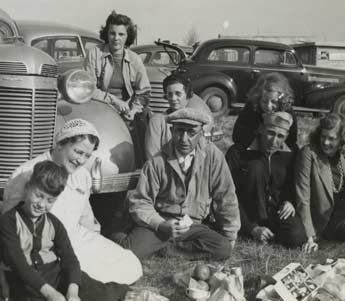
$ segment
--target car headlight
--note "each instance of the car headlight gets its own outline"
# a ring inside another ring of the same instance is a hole
[[[95,81],[90,74],[83,70],[77,69],[73,69],[65,72],[59,79],[59,89],[62,95],[65,100],[73,103],[80,104],[84,103],[90,100],[96,88],[96,84]]]

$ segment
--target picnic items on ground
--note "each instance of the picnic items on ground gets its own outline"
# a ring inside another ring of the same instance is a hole
[[[256,297],[258,300],[273,301],[315,301],[322,300],[332,301],[330,300],[338,301],[345,300],[345,259],[339,259],[335,260],[328,260],[324,265],[318,264],[310,265],[305,269],[298,263],[291,263],[272,277],[277,281],[275,285],[270,285],[259,291]]]
[[[174,274],[173,279],[175,283],[187,298],[186,300],[211,301],[245,301],[244,294],[242,270],[240,267],[235,267],[228,270],[222,266],[216,267],[211,265],[200,263],[195,266],[194,269]]]

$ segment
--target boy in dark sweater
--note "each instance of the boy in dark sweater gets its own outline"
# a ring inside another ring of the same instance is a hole
[[[0,217],[0,238],[3,262],[8,269],[5,274],[10,288],[11,300],[40,300],[63,301],[96,300],[119,300],[125,295],[128,288],[114,283],[104,284],[91,278],[86,274],[81,272],[78,260],[74,253],[64,226],[55,216],[49,213],[59,194],[63,191],[67,181],[68,173],[66,169],[51,161],[43,161],[36,164],[30,179],[26,184],[23,201],[17,206]]]

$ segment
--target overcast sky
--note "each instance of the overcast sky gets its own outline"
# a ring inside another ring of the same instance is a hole
[[[47,20],[79,26],[97,32],[110,12],[114,9],[118,12],[130,16],[139,28],[138,40],[140,44],[149,43],[158,38],[167,39],[180,43],[184,40],[190,28],[195,28],[201,40],[215,37],[219,34],[224,35],[293,35],[314,36],[320,40],[337,41],[345,41],[345,0],[1,0],[0,7],[6,11],[15,19],[26,19]]]

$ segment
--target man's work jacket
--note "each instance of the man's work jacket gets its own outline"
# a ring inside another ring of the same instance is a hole
[[[211,213],[211,208],[217,224],[220,228],[223,234],[231,240],[235,240],[240,226],[240,218],[237,197],[235,193],[235,187],[228,167],[223,154],[213,143],[209,143],[202,137],[196,147],[194,161],[191,167],[191,172],[187,188],[185,182],[185,177],[182,172],[175,153],[172,140],[162,148],[162,151],[150,160],[146,162],[142,170],[136,190],[129,198],[129,210],[131,215],[137,224],[157,230],[160,223],[165,221],[167,217],[178,218],[188,214],[196,223],[200,223]]]

